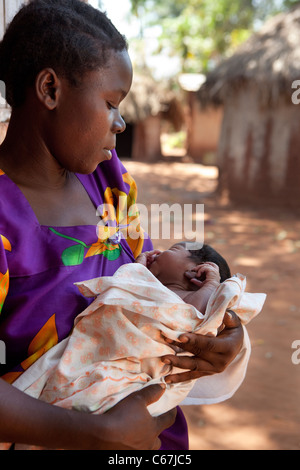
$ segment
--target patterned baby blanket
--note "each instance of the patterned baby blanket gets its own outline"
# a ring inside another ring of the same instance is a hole
[[[174,293],[160,283],[147,268],[140,264],[128,264],[120,267],[114,276],[98,278],[77,284],[80,291],[84,296],[96,298],[77,318],[71,335],[45,354],[13,384],[30,395],[58,406],[96,413],[103,413],[131,393],[151,384],[163,382],[167,374],[177,373],[159,359],[166,354],[186,354],[165,342],[164,337],[175,340],[184,332],[194,332],[204,335],[216,335],[218,329],[222,324],[226,309],[232,309],[237,313],[243,324],[246,324],[260,312],[265,301],[266,294],[245,293],[246,283],[245,277],[239,274],[228,279],[219,286],[209,300],[205,314],[185,302]],[[155,416],[167,411],[181,403],[185,404],[217,403],[231,396],[239,386],[244,377],[250,349],[249,339],[245,332],[245,343],[240,355],[223,373],[179,384],[169,385],[161,398],[155,403],[149,405],[149,412]]]

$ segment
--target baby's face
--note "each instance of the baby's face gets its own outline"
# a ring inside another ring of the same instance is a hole
[[[157,254],[149,268],[153,275],[159,279],[163,284],[181,282],[186,281],[184,273],[194,268],[197,264],[190,258],[190,254],[186,247],[186,243],[182,242],[173,245],[167,250],[158,254]]]

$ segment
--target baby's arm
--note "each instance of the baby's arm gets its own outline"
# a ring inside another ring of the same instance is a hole
[[[210,297],[215,290],[220,284],[220,275],[218,266],[214,263],[210,262],[206,262],[197,266],[192,270],[185,273],[186,277],[190,279],[190,282],[199,287],[199,289],[195,291],[190,292],[182,299],[187,303],[193,305],[199,311],[204,314],[206,309],[207,304]],[[200,281],[201,276],[205,278]]]

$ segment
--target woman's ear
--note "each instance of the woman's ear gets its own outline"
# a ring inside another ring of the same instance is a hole
[[[48,110],[52,110],[56,108],[60,94],[61,86],[61,81],[57,76],[54,70],[50,68],[43,69],[37,76],[35,84],[37,96],[41,103],[43,103]]]

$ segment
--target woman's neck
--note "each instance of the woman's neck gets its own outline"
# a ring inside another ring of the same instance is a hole
[[[13,110],[9,124],[6,137],[0,148],[0,167],[17,185],[25,187],[45,187],[49,189],[59,189],[64,187],[68,179],[68,172],[60,166],[49,150],[44,139],[40,128],[34,124],[30,117],[34,111],[24,113],[23,109]]]

